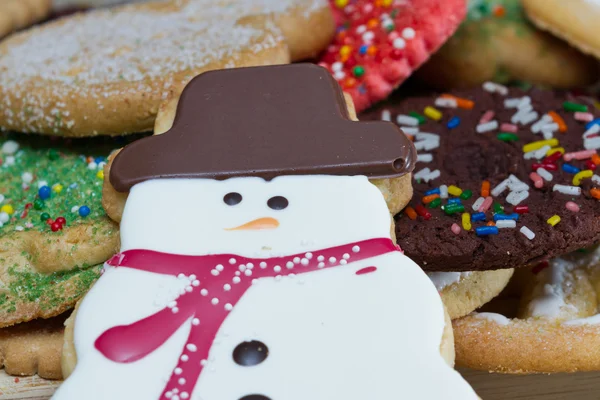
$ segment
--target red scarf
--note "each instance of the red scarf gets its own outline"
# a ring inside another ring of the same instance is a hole
[[[396,251],[402,250],[388,238],[377,238],[320,250],[283,257],[257,259],[228,254],[193,256],[171,254],[139,249],[126,251],[115,256],[106,263],[114,267],[124,267],[153,273],[177,276],[184,275],[190,282],[185,292],[167,307],[150,316],[128,325],[118,326],[108,329],[97,338],[95,346],[106,358],[119,363],[130,363],[141,359],[161,346],[188,320],[192,319],[190,333],[171,377],[160,398],[164,399],[176,393],[191,395],[218,330],[231,310],[250,286],[253,280],[265,277],[296,275],[339,266]],[[377,268],[373,266],[356,271],[357,275],[374,272]]]

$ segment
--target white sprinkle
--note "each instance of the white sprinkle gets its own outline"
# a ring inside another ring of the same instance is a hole
[[[244,272],[247,268],[245,264],[240,264],[238,268],[240,272]]]
[[[588,150],[600,149],[600,137],[594,137],[590,139],[584,139],[584,147],[587,151]]]
[[[483,133],[488,132],[494,130],[498,128],[498,122],[495,120],[489,122],[477,125],[476,130],[479,133]]]
[[[8,140],[3,144],[1,149],[4,154],[10,155],[14,154],[18,151],[19,147],[19,145],[16,141],[12,140]]]
[[[382,111],[381,120],[386,121],[391,121],[391,112],[388,110],[384,110]]]
[[[516,106],[520,109],[526,108],[531,105],[531,98],[528,96],[524,96],[523,98],[522,96],[520,103]]]
[[[213,276],[217,276],[219,275],[219,271],[215,270],[217,269],[213,269],[212,268],[211,273]]]
[[[219,299],[218,298],[214,298],[211,300],[211,304],[216,305],[219,303]]]
[[[189,343],[191,344],[187,344],[186,347],[188,351],[193,352],[197,351],[197,346],[193,344]]]
[[[553,187],[553,191],[556,191],[563,194],[569,195],[573,195],[577,196],[581,195],[581,188],[576,186],[572,186],[556,184]]]
[[[406,43],[404,39],[399,37],[397,38],[395,38],[392,43],[393,43],[393,47],[396,49],[401,49],[405,48]]]
[[[29,172],[24,172],[21,177],[23,182],[29,184],[27,183],[31,183],[33,180],[33,174]]]
[[[407,135],[415,135],[420,132],[418,127],[414,127],[400,126],[401,130]]]
[[[301,260],[300,257],[294,257],[293,262],[295,264],[299,264]]]
[[[595,174],[591,177],[592,182],[597,183],[595,184],[600,184],[600,176],[599,176]]]
[[[520,229],[520,232],[530,240],[534,239],[535,235],[528,227],[524,226],[523,225]]]
[[[551,148],[551,146],[547,145],[546,145],[541,148],[537,150],[534,151],[534,158],[538,159],[539,160],[543,158],[545,158],[546,154]]]
[[[234,258],[230,258],[229,263],[233,265],[234,264],[236,263],[236,259]]]
[[[259,267],[263,269],[267,267],[267,263],[263,261],[264,262],[260,262]]]
[[[519,122],[523,125],[527,125],[529,124],[538,118],[538,113],[534,111],[521,117]]]
[[[550,131],[544,130],[542,130],[542,133],[544,140],[549,140],[553,138],[554,138],[554,133]]]
[[[189,394],[186,392],[182,392],[180,396],[182,400],[187,400],[189,398]]]
[[[294,267],[294,263],[292,261],[288,261],[286,264],[286,266],[288,269],[292,269]]]
[[[15,227],[15,230],[18,231],[23,231],[24,229],[24,227],[20,225],[19,225]]]
[[[335,71],[333,74],[334,78],[339,81],[340,80],[344,79],[346,75],[345,72],[341,71]]]
[[[5,162],[4,165],[7,166],[11,166],[15,164],[15,157],[13,156],[8,156],[5,158]]]
[[[435,179],[439,178],[441,174],[440,171],[441,170],[435,170],[428,174],[422,178],[424,182],[428,182],[434,179]]]
[[[71,208],[71,212],[73,213],[77,213],[79,209],[79,206],[74,206]]]
[[[231,311],[233,308],[232,304],[228,303],[226,304],[225,304],[224,308],[226,309],[224,310]]]
[[[200,324],[200,320],[197,318],[193,318],[192,320],[192,324],[195,326],[199,325]]]
[[[317,262],[318,261],[320,262],[325,260],[325,257],[321,255],[320,254],[317,258]]]
[[[233,276],[232,282],[235,284],[237,284],[241,282],[241,278],[237,276],[235,276],[234,278]]]
[[[180,357],[180,360],[183,362],[187,362],[189,360],[189,356],[188,356],[184,354]]]
[[[427,139],[429,140],[424,140],[416,142],[414,142],[415,149],[418,151],[425,150],[427,151],[435,149],[439,147],[440,142],[441,141],[432,139]]]
[[[457,108],[457,102],[455,99],[449,98],[439,97],[435,100],[434,104],[438,107],[453,108]]]
[[[0,223],[4,223],[3,224],[8,222],[10,218],[9,214],[5,212],[0,212]]]
[[[313,254],[309,252],[307,253],[305,253],[305,258],[309,260],[311,260],[313,258]]]
[[[529,191],[522,191],[520,192],[512,192],[506,197],[506,201],[510,204],[513,205],[517,205],[529,197]]]
[[[539,175],[545,180],[549,182],[553,180],[553,175],[548,171],[544,168],[538,168],[536,171],[538,175]]]
[[[347,253],[344,253],[342,257],[343,259],[348,260],[350,257],[351,256]]]
[[[448,197],[448,189],[447,185],[442,185],[439,187],[440,191],[440,198],[443,199],[447,199]]]
[[[515,228],[516,226],[516,221],[514,220],[499,220],[497,221],[496,222],[496,227],[500,229],[505,228]]]
[[[200,282],[200,281],[196,279],[192,281],[192,285],[196,287],[199,286]]]
[[[220,272],[224,270],[224,266],[220,264],[218,264],[215,268],[216,270]]]
[[[539,133],[544,126],[553,121],[552,117],[547,114],[545,114],[536,122],[531,126],[531,129],[532,133]]]
[[[516,108],[521,104],[522,98],[508,98],[504,100],[504,107],[507,108]]]
[[[557,123],[553,122],[545,125],[541,128],[543,132],[544,131],[547,131],[554,132],[560,129]]]
[[[177,302],[176,301],[172,301],[168,303],[167,306],[168,308],[172,308],[176,306],[177,304]]]
[[[182,375],[180,374],[184,371],[179,367],[175,368],[174,371],[175,375]]]
[[[330,257],[329,260],[330,263],[333,264],[337,262],[335,261],[337,261],[335,257]]]
[[[179,378],[178,382],[180,385],[184,385],[186,381],[184,378]]]
[[[417,162],[430,162],[434,159],[433,158],[432,154],[424,153],[417,155]]]
[[[352,247],[352,251],[356,253],[360,251],[360,247],[357,245],[356,245]]]
[[[411,40],[409,39],[414,39],[416,35],[416,33],[414,29],[410,27],[406,27],[408,28],[404,28],[402,32],[402,36],[406,39]]]
[[[514,191],[518,192],[531,189],[530,188],[528,184],[522,182],[514,183],[510,182],[512,183],[509,183],[509,187],[510,191]]]
[[[277,266],[275,266],[273,270],[274,270],[275,273],[277,273],[281,272],[281,268],[278,264]],[[293,267],[293,264],[292,265]]]
[[[224,284],[223,288],[225,291],[229,291],[231,289],[231,285],[229,284]]]
[[[479,209],[485,200],[485,198],[484,197],[480,197],[473,203],[472,208],[474,211],[478,212]]]
[[[319,268],[323,268],[325,265],[325,263],[323,262],[319,262],[318,267]]]
[[[529,160],[535,158],[536,153],[535,149],[534,151],[529,151],[531,152],[524,153],[524,158],[525,160]]]
[[[482,86],[484,90],[485,90],[492,93],[498,93],[502,95],[507,95],[508,93],[508,88],[505,86],[492,82],[484,82]]]
[[[432,133],[420,132],[419,131],[416,135],[416,139],[419,140],[434,140],[439,142],[440,138],[440,135]]]
[[[510,179],[508,178],[504,180],[495,187],[492,189],[491,194],[493,197],[497,197],[498,196],[507,189],[510,182]]]
[[[301,261],[301,265],[306,266],[308,266],[309,262],[309,260],[305,258],[302,258]]]
[[[208,290],[206,289],[201,289],[200,293],[201,293],[202,296],[207,296],[208,294]]]
[[[406,115],[399,114],[396,118],[396,120],[397,124],[402,125],[413,126],[417,126],[419,125],[419,121],[417,118]]]
[[[417,180],[422,178],[432,172],[431,171],[429,168],[423,168],[423,169],[414,174],[413,175],[413,179]]]
[[[245,276],[251,276],[252,274],[252,270],[248,269],[244,272]]]

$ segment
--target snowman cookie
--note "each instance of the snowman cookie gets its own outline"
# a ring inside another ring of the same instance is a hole
[[[597,60],[584,54],[553,36],[536,28],[527,18],[522,7],[521,0],[470,0],[467,18],[455,34],[416,74],[425,84],[443,89],[452,89],[478,86],[489,79],[499,83],[507,83],[511,81],[523,81],[555,88],[568,88],[593,84],[598,77],[598,67]],[[542,0],[543,6],[547,7],[546,0]]]
[[[474,391],[448,364],[452,359],[452,341],[442,302],[426,274],[400,251],[390,237],[390,214],[380,191],[367,178],[395,177],[407,172],[406,154],[412,146],[398,128],[387,122],[361,123],[350,120],[342,92],[326,70],[312,64],[225,70],[205,73],[192,80],[183,91],[171,130],[136,142],[117,154],[109,176],[114,189],[129,192],[121,223],[121,251],[106,264],[105,272],[81,303],[74,319],[73,343],[78,364],[53,399],[262,399],[357,399],[390,397],[476,399]],[[169,216],[158,220],[152,217],[162,208]]]
[[[326,0],[164,0],[96,10],[65,17],[14,36],[0,44],[0,96],[6,100],[0,106],[0,129],[65,136],[120,135],[151,130],[159,104],[173,91],[178,92],[192,78],[203,71],[240,66],[279,64],[314,56],[327,45],[335,28]]]
[[[398,177],[381,179],[377,178],[371,179],[371,182],[380,189],[392,214],[400,212],[410,200],[413,194],[410,173]],[[115,153],[109,157],[109,161],[105,167],[102,203],[108,215],[116,222],[120,222],[127,197],[127,192],[119,192],[115,190],[110,181],[109,177],[113,158],[118,153]],[[179,95],[175,95],[160,106],[157,116],[154,129],[154,134],[157,135],[165,133],[172,127],[176,112],[179,99]],[[344,93],[345,102],[350,119],[357,120],[353,102],[349,94]],[[408,166],[413,164],[416,156],[412,151],[408,151],[405,160]]]
[[[40,137],[25,137],[14,134],[0,134],[0,246],[0,328],[37,318],[48,318],[70,309],[98,277],[102,265],[119,247],[118,226],[107,217],[101,205],[101,194],[103,173],[102,166],[111,150],[119,144],[113,140],[98,139],[72,143]]]

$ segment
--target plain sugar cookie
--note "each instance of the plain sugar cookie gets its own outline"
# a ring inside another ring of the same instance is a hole
[[[597,34],[597,21],[600,16],[600,2],[597,0],[571,0],[567,1],[555,0],[523,0],[523,5],[529,17],[538,27],[551,33],[565,40],[575,47],[586,53],[594,56],[600,59],[600,39]]]
[[[505,373],[547,373],[589,371],[597,371],[600,367],[600,310],[598,306],[600,298],[600,277],[599,250],[587,254],[577,253],[530,268],[520,270],[521,274],[511,291],[507,291],[481,309],[465,317],[453,321],[457,356],[457,365],[474,369]]]
[[[208,0],[178,0],[129,5],[105,10],[95,10],[60,19],[17,35],[0,44],[0,95],[5,100],[0,107],[0,128],[17,131],[70,136],[117,135],[151,130],[159,105],[171,91],[178,91],[193,77],[206,70],[244,66],[287,63],[292,59],[311,56],[325,46],[334,31],[332,17],[324,0],[283,1],[275,0],[212,1]]]
[[[462,317],[472,312],[496,297],[505,288],[512,276],[514,271],[513,269],[502,269],[493,271],[453,272],[436,272],[428,273],[428,275],[438,290],[449,314],[452,320]]]
[[[561,40],[536,28],[527,18],[522,8],[521,0],[471,0],[467,19],[447,42],[415,75],[427,85],[443,89],[453,89],[477,86],[487,81],[506,83],[513,81],[522,81],[544,86],[558,88],[578,87],[594,83],[598,76],[598,64],[596,59],[585,55]]]

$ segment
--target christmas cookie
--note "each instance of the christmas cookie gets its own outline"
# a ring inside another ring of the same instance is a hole
[[[402,210],[412,196],[412,185],[409,173],[397,177],[382,179],[371,179],[371,182],[377,186],[381,191],[392,214],[395,214]],[[102,203],[108,215],[117,222],[120,222],[127,197],[127,192],[119,192],[114,189],[109,179],[112,161],[117,152],[109,157],[109,161],[105,167],[105,174]],[[165,133],[172,127],[176,112],[179,99],[179,96],[172,96],[169,100],[161,105],[158,112],[154,131],[156,135]],[[350,119],[357,120],[356,114],[352,100],[348,94],[344,94],[346,105]],[[412,166],[416,156],[411,148],[406,154],[405,159],[407,166]]]
[[[503,269],[492,271],[454,272],[432,272],[428,274],[441,296],[449,315],[452,320],[462,317],[477,309],[491,300],[501,293],[508,283],[513,274],[514,269]]]
[[[381,192],[367,178],[399,177],[412,167],[405,160],[410,143],[397,127],[388,123],[359,123],[350,119],[341,89],[325,69],[310,64],[225,70],[205,73],[192,80],[183,91],[172,126],[167,133],[136,141],[116,155],[109,176],[114,189],[129,193],[121,222],[121,251],[106,264],[105,272],[81,303],[74,320],[75,369],[55,394],[55,400],[75,398],[212,399],[357,399],[390,397],[476,399],[474,391],[447,363],[452,361],[452,337],[442,303],[430,279],[391,241],[389,212]],[[158,223],[147,215],[167,205],[169,216]],[[402,307],[411,300],[419,307]]]
[[[539,30],[526,19],[520,0],[471,0],[469,4],[468,16],[457,32],[416,74],[427,84],[443,89],[473,87],[489,80],[501,83],[518,80],[551,87],[564,88],[587,85],[593,83],[598,77],[598,66],[596,60],[584,55],[561,40]]]
[[[2,0],[0,3],[0,38],[12,32],[29,26],[47,17],[51,9],[51,0]]]
[[[600,159],[596,149],[600,148],[600,113],[589,99],[564,93],[534,89],[523,91],[488,82],[474,90],[395,100],[363,115],[363,119],[387,119],[398,123],[406,133],[412,135],[418,156],[413,179],[415,194],[409,206],[397,216],[396,233],[399,244],[407,254],[427,271],[470,271],[521,267],[592,245],[600,241],[600,177],[596,169]]]
[[[384,99],[430,57],[454,32],[466,15],[466,0],[419,0],[403,1],[381,0],[330,0],[338,28],[334,40],[320,59],[321,65],[329,69],[344,90],[352,96],[358,111],[362,111],[374,103]]]
[[[523,5],[528,16],[532,22],[542,29],[548,31],[565,40],[582,51],[595,57],[600,59],[600,40],[595,33],[596,31],[596,20],[600,13],[600,2],[597,0],[573,0],[568,2],[564,2],[559,0],[523,0]]]
[[[107,217],[101,205],[102,165],[115,142],[101,143],[96,140],[69,144],[33,136],[0,135],[0,173],[2,177],[0,184],[0,282],[0,328],[40,317],[47,318],[58,314],[70,308],[87,290],[92,282],[99,276],[100,264],[109,258],[119,246],[118,226]]]
[[[8,375],[25,376],[37,375],[46,379],[62,379],[61,360],[65,316],[59,316],[45,320],[36,320],[6,328],[0,329],[0,368],[3,368]]]
[[[151,130],[159,104],[172,91],[179,91],[192,77],[206,70],[251,65],[278,64],[312,56],[325,47],[333,32],[333,21],[325,0],[221,0],[178,0],[123,6],[106,10],[95,10],[60,19],[17,35],[0,44],[0,95],[5,101],[0,107],[0,128],[54,135],[74,136],[117,135]]]
[[[597,249],[594,253],[553,260],[523,271],[521,290],[516,293],[506,293],[479,311],[468,316],[454,321],[457,364],[468,368],[507,373],[542,373],[588,371],[600,370],[600,317],[598,303],[600,296],[600,254]]]

